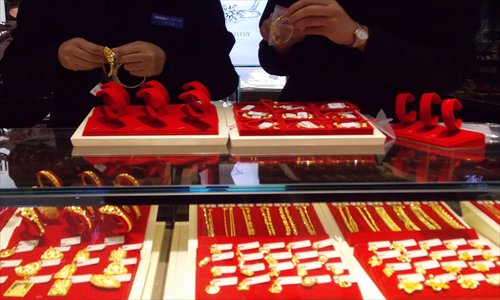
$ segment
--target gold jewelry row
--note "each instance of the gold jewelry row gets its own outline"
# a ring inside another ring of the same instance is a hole
[[[243,215],[248,235],[251,236],[255,235],[255,230],[253,225],[252,218],[250,212],[250,208],[245,206],[246,207],[240,207],[241,210]]]
[[[427,215],[421,207],[420,204],[411,204],[410,207],[412,211],[415,215],[428,229],[433,230],[440,230],[441,226],[434,220],[428,215]]]
[[[268,207],[261,207],[260,209],[262,214],[265,225],[269,236],[276,236],[276,232],[274,226],[272,222],[272,218],[270,212],[270,208]]]
[[[382,220],[391,231],[401,231],[401,229],[392,219],[387,212],[383,206],[375,206],[375,210]]]
[[[434,212],[440,216],[440,218],[453,228],[456,229],[464,229],[466,228],[459,223],[442,207],[437,203],[430,203],[429,205]]]
[[[346,226],[351,233],[359,231],[357,223],[356,223],[351,214],[349,208],[349,206],[341,205],[342,206],[337,206],[337,207],[342,218]]]
[[[356,206],[356,208],[362,217],[373,232],[377,232],[380,231],[380,230],[366,206]]]
[[[202,208],[204,218],[206,227],[207,229],[207,233],[208,237],[214,237],[215,235],[213,221],[212,208],[210,208],[207,210],[206,208]],[[208,210],[208,214],[207,212]]]
[[[404,210],[404,205],[396,205],[392,207],[394,211],[400,220],[404,223],[405,227],[409,230],[420,231],[420,229],[408,216]]]
[[[316,232],[313,224],[311,220],[307,210],[307,206],[303,205],[304,206],[297,206],[296,209],[299,210],[299,213],[309,235],[316,235]]]

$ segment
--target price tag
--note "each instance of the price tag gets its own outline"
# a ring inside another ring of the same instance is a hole
[[[33,283],[46,283],[50,281],[52,277],[52,275],[42,275],[40,276],[33,276],[29,278],[29,281]]]
[[[247,105],[242,108],[240,109],[244,111],[246,110],[250,110],[254,108],[256,106],[252,105]]]
[[[419,245],[422,247],[426,246],[430,248],[432,247],[439,246],[443,244],[441,240],[436,238],[434,239],[424,240],[419,242]]]
[[[438,280],[442,280],[440,281],[447,282],[454,281],[458,278],[456,276],[451,273],[445,273],[443,274],[437,275],[434,277]]]
[[[126,273],[128,274],[117,275],[113,275],[113,279],[114,278],[119,281],[122,282],[127,282],[131,280],[131,276],[132,274],[130,273]]]
[[[256,263],[258,264],[246,265],[242,266],[242,268],[246,268],[254,272],[262,271],[265,270],[265,266],[264,263]]]
[[[444,240],[443,243],[446,245],[453,245],[459,247],[457,246],[462,246],[467,245],[467,241],[465,239],[461,238],[457,239]]]
[[[461,260],[456,260],[454,261],[447,261],[441,262],[441,266],[445,267],[446,266],[454,266],[464,269],[462,268],[467,268],[468,266],[466,262]]]
[[[295,267],[291,261],[289,261],[285,262],[279,263],[271,267],[271,268],[277,270],[277,271],[281,271],[288,270],[296,268]]]
[[[125,266],[128,265],[133,265],[137,263],[137,257],[132,257],[130,258],[126,258],[120,261],[121,264]]]
[[[241,256],[244,262],[245,261],[250,261],[257,260],[265,258],[264,257],[262,252],[255,252],[257,253],[243,254]]]
[[[71,246],[60,246],[58,247],[53,247],[57,250],[61,252],[68,252],[71,248]]]
[[[388,251],[383,251],[377,252],[377,256],[381,259],[386,259],[399,257],[402,254],[397,250],[386,250]]]
[[[406,240],[402,240],[394,241],[393,244],[397,244],[401,245],[405,247],[410,247],[418,245],[414,239],[404,239]]]
[[[325,265],[327,269],[331,270],[332,268],[338,270],[346,270],[349,268],[342,262],[338,262],[340,263],[328,263]]]
[[[407,255],[408,258],[412,258],[425,257],[428,255],[428,252],[422,249],[417,250],[407,251],[406,255]]]
[[[433,251],[428,255],[437,255],[441,257],[449,257],[456,256],[456,252],[453,250],[439,250],[437,251]]]
[[[305,270],[311,270],[318,269],[322,268],[322,266],[321,262],[317,261],[312,261],[314,262],[310,262],[302,263],[298,264],[298,268],[301,268]]]
[[[312,250],[314,251],[309,251],[299,252],[295,253],[296,258],[300,260],[303,259],[313,258],[317,258],[319,255],[317,250]]]
[[[472,267],[478,265],[483,265],[489,268],[495,268],[495,263],[492,261],[485,260],[481,260],[479,261],[475,261],[467,263]]]
[[[4,260],[0,261],[0,268],[16,267],[20,265],[22,261],[21,259],[17,260]]]
[[[281,285],[297,285],[302,283],[302,278],[299,276],[281,276],[276,279],[280,282]]]
[[[317,284],[321,284],[328,283],[332,282],[332,279],[330,275],[319,275],[317,276],[311,276],[311,277],[316,279],[317,283]]]
[[[57,266],[58,265],[61,263],[61,259],[54,259],[50,260],[42,260],[41,263],[41,267]]]
[[[347,106],[343,103],[339,102],[331,102],[333,103],[328,103],[327,106],[329,109],[342,109],[346,107]]]
[[[316,249],[319,249],[334,245],[334,243],[333,239],[329,238],[324,240],[314,242],[312,247]]]
[[[134,244],[127,244],[122,246],[121,248],[126,251],[140,250],[142,248],[143,244],[141,243],[136,243]]]
[[[60,244],[60,246],[66,246],[79,245],[81,242],[81,237],[77,236],[79,237],[75,237],[65,238],[61,239]]]
[[[92,275],[93,274],[85,274],[81,275],[74,275],[70,277],[72,283],[82,283],[89,282]]]
[[[1,284],[5,283],[8,277],[9,276],[0,276],[0,284]]]
[[[321,251],[320,250],[319,255],[323,255],[329,258],[336,258],[340,257],[340,253],[338,251],[332,250],[330,251]]]
[[[426,270],[438,268],[441,266],[438,261],[434,260],[427,260],[425,261],[416,262],[413,264],[415,268],[416,268],[420,267]]]
[[[234,252],[232,251],[228,252],[226,252],[218,254],[213,254],[211,260],[214,261],[219,261],[228,260],[234,258]]]
[[[87,250],[91,252],[94,251],[98,251],[103,250],[106,246],[106,244],[96,244],[92,245],[88,245],[86,248]]]
[[[213,269],[219,269],[222,275],[223,274],[231,274],[236,272],[237,268],[236,266],[214,266]]]
[[[277,260],[290,259],[292,258],[292,254],[290,252],[286,251],[287,252],[281,252],[271,253],[270,255]]]
[[[94,258],[91,258],[87,260],[77,262],[76,266],[79,267],[87,266],[92,265],[98,264],[100,260],[99,256]]]
[[[240,250],[247,250],[258,249],[260,247],[260,243],[258,242],[252,242],[248,243],[238,244],[237,247]]]
[[[290,242],[288,245],[289,248],[290,246],[290,249],[298,249],[302,248],[311,247],[311,241],[309,240],[302,240],[304,241]]]
[[[235,277],[217,278],[212,279],[214,285],[221,286],[232,286],[237,284],[238,282],[238,277],[234,276]]]
[[[410,263],[387,263],[386,266],[391,268],[395,271],[399,271],[410,270],[412,269],[412,267]]]
[[[373,248],[378,249],[385,248],[389,248],[391,245],[390,241],[376,241],[374,242],[369,242],[368,245],[368,249],[372,249]]]
[[[227,243],[229,244],[212,244],[211,247],[213,249],[217,249],[221,251],[229,251],[233,249],[233,244],[231,243]]]
[[[483,253],[484,252],[480,249],[473,248],[475,249],[458,250],[457,253],[460,254],[467,253],[472,256],[481,256]]]
[[[265,248],[267,248],[271,250],[284,248],[285,247],[285,243],[283,242],[278,242],[274,243],[267,243],[262,246]]]
[[[113,245],[119,245],[124,243],[125,239],[125,237],[123,236],[116,236],[114,237],[108,237],[104,239],[104,244],[108,246]]]
[[[408,274],[402,274],[397,276],[398,280],[401,281],[406,280],[418,282],[422,282],[425,281],[425,277],[421,274],[415,273],[412,273]]]
[[[269,274],[267,274],[263,275],[246,278],[246,283],[247,281],[248,285],[254,285],[263,283],[270,282],[271,279],[270,278]]]
[[[463,277],[467,279],[470,279],[480,281],[484,281],[486,279],[484,275],[481,273],[475,273],[471,274],[464,274]]]

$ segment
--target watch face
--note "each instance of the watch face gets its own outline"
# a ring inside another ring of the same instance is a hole
[[[368,39],[368,33],[367,31],[363,29],[360,29],[356,31],[356,37],[361,40],[365,40]]]

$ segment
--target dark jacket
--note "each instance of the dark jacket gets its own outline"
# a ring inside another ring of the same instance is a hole
[[[10,95],[33,96],[45,95],[54,92],[54,101],[51,109],[51,126],[77,126],[89,112],[92,107],[100,104],[99,99],[92,96],[89,92],[103,77],[103,70],[83,71],[73,72],[62,68],[57,59],[57,51],[60,44],[69,39],[76,37],[81,37],[91,42],[112,48],[136,41],[146,41],[160,46],[166,52],[167,60],[162,74],[148,79],[160,80],[170,93],[173,103],[177,100],[183,84],[195,80],[204,83],[211,92],[213,100],[221,99],[231,94],[237,87],[238,78],[230,60],[229,54],[235,42],[234,37],[227,31],[221,5],[218,0],[179,0],[175,1],[153,0],[134,1],[130,0],[92,0],[78,1],[56,0],[23,0],[19,9],[18,20],[18,27],[12,32],[13,40],[0,64],[0,72],[3,76],[5,92]],[[179,17],[184,21],[164,24],[168,26],[155,25],[152,19],[153,12],[162,16]],[[142,78],[132,77],[121,80],[130,84],[140,82]],[[135,90],[130,90],[131,95],[135,94]]]
[[[260,43],[259,56],[261,64],[266,71],[272,74],[289,76],[288,81],[280,96],[280,100],[297,101],[348,100],[358,105],[364,113],[376,114],[381,107],[392,117],[395,97],[398,92],[412,92],[418,98],[422,92],[434,91],[443,95],[461,86],[473,68],[475,49],[474,37],[479,25],[479,1],[473,0],[454,1],[450,0],[409,0],[405,1],[389,0],[339,0],[338,2],[354,20],[369,27],[370,36],[365,52],[338,45],[321,36],[308,36],[292,48],[285,57],[278,57],[265,40]],[[296,0],[269,0],[260,22],[266,19],[277,4],[288,8]]]

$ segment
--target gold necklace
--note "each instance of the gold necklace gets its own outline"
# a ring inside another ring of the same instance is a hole
[[[206,226],[207,230],[208,237],[214,237],[213,219],[212,212],[212,208],[208,209],[208,213],[207,215],[207,210],[206,208],[202,208],[203,213]]]
[[[393,208],[394,211],[400,220],[404,223],[405,227],[409,230],[418,231],[420,231],[420,229],[408,216],[405,212],[404,210],[404,206],[402,205],[394,205]]]
[[[229,213],[230,231],[230,236],[234,237],[235,235],[236,237],[235,225],[234,216],[233,207],[229,207]]]
[[[357,223],[356,223],[351,214],[348,206],[340,205],[341,206],[337,206],[337,207],[342,218],[350,233],[359,231]],[[344,211],[345,209],[345,213]]]
[[[401,231],[401,229],[392,219],[383,206],[375,206],[375,210],[377,213],[381,218],[388,228],[392,231]]]
[[[296,236],[298,235],[298,230],[289,210],[288,207],[284,207],[285,213],[285,214],[292,229],[292,233]]]
[[[283,224],[285,228],[285,234],[286,236],[290,236],[291,234],[291,228],[288,221],[283,208],[281,205],[279,208],[279,213]]]
[[[307,210],[307,206],[306,207],[305,205],[296,207],[299,211],[300,215],[304,225],[305,225],[307,232],[308,230],[309,235],[316,235],[316,232],[313,224],[311,220]]]
[[[362,217],[373,232],[377,232],[380,231],[379,227],[378,227],[373,218],[368,210],[366,206],[362,205],[364,206],[356,206],[356,208]]]
[[[252,218],[250,212],[250,208],[245,206],[246,207],[240,207],[241,210],[243,215],[246,226],[247,232],[248,235],[251,236],[255,235],[255,230],[253,225]]]
[[[269,236],[274,236],[277,234],[273,225],[269,207],[262,207],[260,208],[266,227]]]
[[[456,229],[465,229],[465,227],[460,224],[442,207],[437,203],[431,203],[429,205],[434,212],[440,216],[440,218],[453,228]]]
[[[428,215],[424,212],[420,205],[421,204],[411,204],[410,207],[413,212],[415,215],[428,229],[433,230],[440,230],[441,226],[434,220]]]

